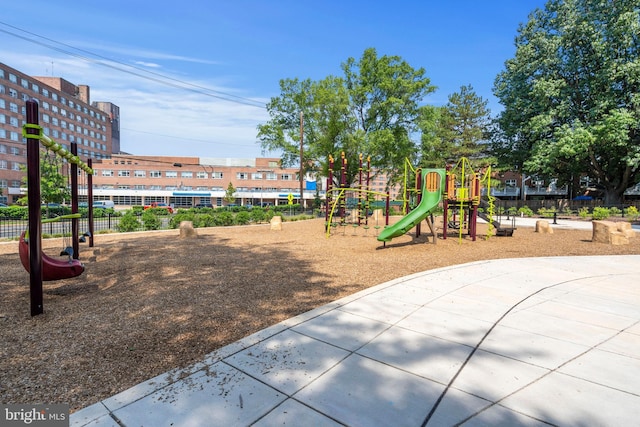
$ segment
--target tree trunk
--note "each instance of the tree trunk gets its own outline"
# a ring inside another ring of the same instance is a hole
[[[613,189],[605,188],[604,193],[604,203],[606,206],[617,205],[622,205],[622,197],[624,190],[621,191],[617,189]]]

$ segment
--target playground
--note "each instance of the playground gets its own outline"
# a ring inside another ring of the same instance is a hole
[[[300,222],[285,222],[281,231],[272,231],[268,225],[198,229],[198,239],[179,239],[178,230],[155,232],[96,235],[94,248],[81,244],[79,258],[85,265],[85,273],[69,280],[44,282],[44,314],[31,317],[29,311],[29,277],[21,263],[16,242],[0,243],[3,291],[0,297],[0,358],[1,393],[6,402],[37,402],[70,403],[72,412],[176,367],[183,367],[200,360],[204,355],[259,330],[345,296],[392,279],[427,270],[479,260],[539,256],[640,254],[640,238],[630,239],[630,244],[617,246],[591,242],[591,231],[556,229],[553,234],[535,233],[533,228],[521,227],[510,237],[493,236],[486,240],[486,223],[478,223],[476,242],[466,236],[459,240],[457,230],[450,230],[450,238],[434,242],[427,232],[415,239],[415,229],[388,242],[384,248],[373,229],[345,227],[326,237],[324,218]],[[61,243],[59,239],[43,240],[43,252],[56,255]],[[435,229],[442,233],[442,218],[435,217]],[[402,217],[391,217],[392,224]]]

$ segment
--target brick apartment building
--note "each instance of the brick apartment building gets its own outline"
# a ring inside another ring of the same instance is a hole
[[[29,76],[0,62],[0,203],[14,203],[24,192],[22,180],[25,175],[22,166],[26,165],[26,139],[22,137],[22,127],[26,120],[25,102],[30,99],[38,100],[39,107],[39,120],[44,134],[55,140],[69,150],[69,144],[75,141],[78,145],[78,154],[83,160],[108,158],[120,149],[119,134],[119,107],[109,102],[90,103],[90,86],[82,85],[75,85],[59,77],[41,77]]]
[[[176,207],[189,207],[203,203],[219,206],[228,205],[224,200],[230,182],[235,189],[233,203],[238,205],[287,204],[289,194],[293,195],[297,204],[300,196],[299,170],[295,168],[280,168],[278,158],[216,158],[161,156],[139,156],[127,154],[115,154],[109,159],[94,160],[93,195],[95,200],[112,200],[117,206],[147,205],[153,203],[166,203]],[[316,180],[308,177],[303,184],[305,205],[309,207],[316,194]]]

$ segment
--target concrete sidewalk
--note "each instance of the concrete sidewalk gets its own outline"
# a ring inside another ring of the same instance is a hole
[[[272,426],[276,425],[355,426],[421,426],[433,410],[428,426],[543,425],[587,425],[614,426],[637,425],[640,419],[640,255],[512,259],[477,262],[424,272],[382,284],[293,318],[216,351],[194,366],[166,373],[71,415],[71,426]]]
[[[553,222],[553,218],[539,218],[515,217],[515,227],[530,227],[535,228],[536,222],[539,220],[544,220],[548,222],[552,228],[563,229],[588,230],[592,230],[592,222],[589,220],[582,220],[556,219],[555,225]],[[512,224],[511,219],[507,220],[506,217],[502,217],[501,220],[503,225],[507,226]],[[640,225],[635,224],[631,226],[636,232],[640,232]],[[485,221],[478,217],[478,222],[485,222]]]

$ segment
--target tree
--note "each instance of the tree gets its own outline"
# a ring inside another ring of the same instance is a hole
[[[497,117],[501,132],[495,132],[494,149],[504,162],[514,162],[526,172],[558,178],[563,184],[583,173],[597,180],[604,189],[606,204],[619,203],[625,189],[640,179],[640,4],[635,0],[550,0],[544,10],[537,10],[529,16],[529,21],[518,29],[515,57],[506,62],[505,69],[496,78],[494,93],[506,109]]]
[[[361,59],[349,58],[342,66],[344,77],[329,76],[319,81],[288,79],[280,80],[281,96],[272,99],[267,106],[271,118],[267,123],[258,126],[258,136],[264,150],[279,150],[283,151],[282,164],[286,166],[297,164],[299,160],[300,128],[300,112],[304,113],[303,163],[305,172],[311,170],[328,175],[328,154],[339,160],[342,151],[347,159],[347,178],[349,183],[354,182],[358,167],[358,156],[362,153],[371,157],[371,165],[378,170],[393,174],[400,170],[406,157],[416,158],[416,148],[409,136],[415,131],[420,109],[419,104],[427,94],[435,90],[422,68],[416,70],[398,56],[378,56],[375,48],[365,50]]]
[[[63,163],[63,159],[46,150],[41,150],[40,155],[40,183],[41,203],[47,204],[52,203],[63,203],[71,198],[71,191],[68,184],[68,177],[61,173]],[[26,204],[28,196],[21,199],[17,202],[21,204]],[[27,188],[27,174],[23,178],[23,185]]]
[[[234,203],[236,199],[235,196],[236,189],[235,188],[231,182],[230,181],[226,190],[225,189],[225,193],[224,200],[229,204]]]
[[[449,95],[447,104],[442,107],[424,107],[419,125],[422,131],[421,140],[421,165],[432,167],[441,167],[449,160],[455,160],[464,157],[481,162],[490,163],[486,156],[487,146],[482,142],[486,139],[490,117],[490,112],[487,107],[488,102],[476,94],[471,85],[461,87],[459,92]]]

